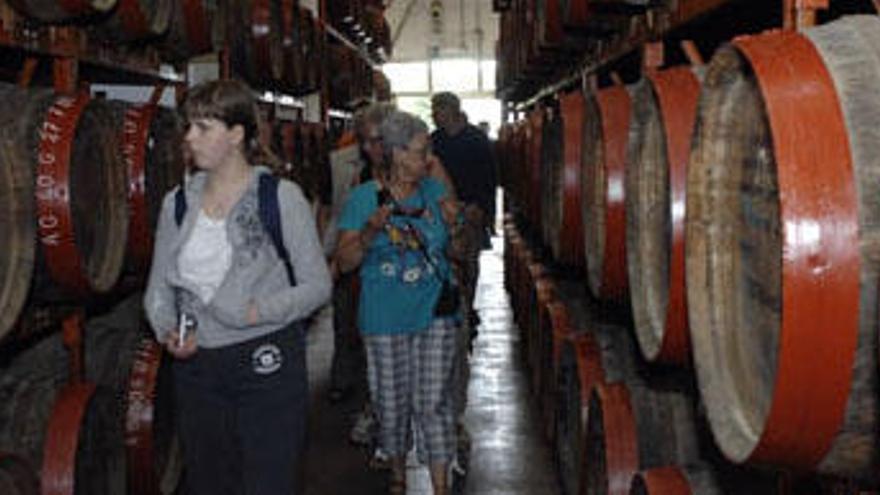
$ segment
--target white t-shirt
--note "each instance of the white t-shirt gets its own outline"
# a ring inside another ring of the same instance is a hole
[[[182,249],[178,259],[178,270],[183,279],[192,283],[198,288],[198,294],[204,303],[209,303],[222,282],[231,264],[232,247],[227,238],[226,219],[215,220],[210,218],[200,208],[192,233]]]

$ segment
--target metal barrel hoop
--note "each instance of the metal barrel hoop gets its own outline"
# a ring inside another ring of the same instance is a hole
[[[70,198],[71,153],[78,123],[90,99],[85,91],[73,96],[59,96],[49,109],[40,131],[35,188],[38,234],[43,250],[48,270],[54,280],[65,289],[81,296],[87,295],[90,291],[90,284],[85,273],[81,255],[76,246]]]
[[[848,398],[858,333],[860,267],[857,208],[853,165],[841,108],[831,76],[813,44],[800,33],[778,31],[759,36],[746,36],[735,39],[733,43],[750,62],[765,102],[777,165],[782,236],[782,310],[778,365],[772,401],[761,438],[749,457],[751,461],[783,464],[807,469],[812,468],[823,458],[842,423]]]
[[[685,228],[687,173],[692,133],[695,121],[700,87],[700,82],[690,67],[680,67],[653,73],[649,75],[658,102],[666,140],[667,161],[669,166],[669,199],[671,236],[668,297],[662,344],[654,361],[684,365],[690,361],[690,342],[687,312],[685,277]]]
[[[162,355],[162,350],[158,343],[150,337],[143,337],[134,355],[130,374],[126,401],[125,440],[129,489],[133,495],[153,495],[159,492],[159,481],[156,477],[154,439],[153,435],[155,412],[154,408],[157,392],[157,381]]]
[[[75,495],[75,472],[80,430],[89,403],[95,391],[95,385],[88,383],[79,382],[66,385],[59,393],[54,405],[47,427],[47,431],[44,447],[44,456],[41,477],[41,495]]]
[[[126,110],[123,124],[122,141],[123,145],[122,152],[128,173],[128,201],[130,212],[128,247],[138,271],[146,270],[151,260],[153,239],[148,217],[148,207],[146,203],[146,154],[150,128],[158,107],[154,104],[146,104],[132,107]]]

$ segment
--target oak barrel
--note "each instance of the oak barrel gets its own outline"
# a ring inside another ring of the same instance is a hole
[[[16,152],[32,169],[37,246],[32,295],[34,302],[42,303],[106,292],[112,289],[122,269],[127,231],[126,174],[121,158],[117,129],[108,102],[90,99],[84,94],[73,96],[57,96],[48,90],[23,90],[2,84],[6,100],[18,110],[15,124],[6,125],[0,120],[17,148]]]
[[[632,477],[641,469],[693,463],[700,459],[692,399],[684,388],[671,382],[650,385],[638,378],[630,378],[626,382],[595,384],[591,393],[585,439],[583,473],[585,494],[628,494]]]
[[[120,304],[109,313],[87,323],[83,341],[85,379],[95,391],[85,404],[85,412],[78,422],[72,423],[72,411],[58,410],[56,401],[69,391],[69,355],[63,344],[61,332],[55,332],[37,343],[18,352],[11,358],[3,361],[0,371],[0,450],[14,454],[42,471],[45,493],[47,480],[53,487],[72,482],[76,493],[95,495],[116,495],[122,493],[145,495],[159,493],[157,487],[161,482],[173,489],[179,479],[179,463],[170,462],[175,448],[169,370],[159,367],[161,353],[144,356],[145,342],[157,347],[151,335],[146,334],[142,323],[141,293],[137,293]],[[66,461],[64,452],[45,450],[48,436],[70,437],[75,438],[74,450]],[[51,425],[63,425],[64,430],[52,429]],[[57,422],[59,411],[66,421]]]
[[[130,43],[152,41],[166,34],[169,28],[175,6],[173,0],[116,0],[116,7],[108,17],[102,18],[101,22],[90,28],[96,39],[111,43]]]
[[[624,173],[631,111],[631,100],[629,89],[620,85],[599,90],[587,100],[585,132],[583,144],[584,164],[582,195],[587,281],[593,295],[600,299],[621,301],[627,297]]]
[[[274,88],[283,75],[284,63],[282,20],[279,4],[272,0],[230,0],[227,5],[226,36],[229,52],[230,63],[234,72],[256,87]]]
[[[152,259],[153,237],[165,194],[183,181],[184,167],[182,148],[183,124],[176,112],[154,104],[132,105],[121,102],[110,102],[113,108],[115,121],[120,133],[121,152],[127,173],[128,185],[129,224],[128,231],[127,269],[135,274],[146,275]]]
[[[636,336],[642,353],[647,360],[684,365],[690,361],[690,352],[685,291],[684,240],[687,166],[699,92],[699,78],[690,67],[678,67],[650,74],[632,88],[633,107],[625,182],[626,210],[626,246],[628,275]]]
[[[877,241],[880,138],[868,122],[880,122],[880,100],[873,89],[880,81],[880,22],[873,16],[845,18],[802,34],[782,31],[738,38],[715,54],[706,74],[688,176],[686,247],[689,314],[697,375],[714,439],[726,457],[736,463],[755,462],[850,477],[875,478],[877,460]]]
[[[4,234],[0,238],[0,319],[0,340],[11,332],[24,306],[30,289],[35,255],[35,224],[33,190],[33,173],[32,168],[6,128],[0,128],[0,225]]]
[[[564,170],[563,161],[563,126],[558,107],[547,105],[544,109],[544,119],[542,129],[540,160],[540,172],[541,180],[540,184],[541,220],[539,224],[544,244],[548,246],[555,258],[559,260],[560,248],[560,234],[563,229],[560,204],[562,200],[562,174]]]
[[[215,46],[219,46],[225,36],[222,32],[225,21],[223,8],[212,0],[178,0],[173,3],[167,32],[159,44],[160,49],[163,59],[173,62],[184,62],[196,56],[212,52]]]
[[[24,460],[17,456],[0,452],[0,493],[7,495],[38,495],[40,491],[39,479],[34,469]]]
[[[116,5],[116,0],[76,0],[72,1],[62,0],[8,0],[9,5],[25,16],[44,23],[55,24],[67,23],[87,19],[92,20],[97,17],[109,13]]]
[[[574,91],[560,98],[564,134],[563,143],[563,166],[561,182],[560,220],[558,260],[566,265],[579,269],[584,266],[584,241],[582,207],[582,171],[585,98],[581,91]]]

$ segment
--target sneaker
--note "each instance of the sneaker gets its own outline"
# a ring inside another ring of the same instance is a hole
[[[364,446],[368,446],[373,443],[377,427],[377,423],[375,418],[370,409],[366,408],[359,413],[350,432],[349,439],[354,444]]]

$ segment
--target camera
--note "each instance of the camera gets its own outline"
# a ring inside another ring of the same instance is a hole
[[[383,188],[377,191],[377,201],[379,208],[387,206],[393,207],[397,205],[389,190],[385,188]]]

